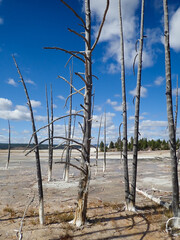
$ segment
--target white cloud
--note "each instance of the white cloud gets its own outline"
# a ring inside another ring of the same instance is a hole
[[[4,19],[0,17],[0,25],[3,25],[4,23]]]
[[[118,105],[120,106],[115,106],[112,108],[116,111],[122,111],[123,109],[122,105]]]
[[[173,15],[170,20],[170,44],[172,48],[176,51],[180,51],[180,40],[179,42],[180,37],[180,33],[179,29],[180,23],[180,6]]]
[[[58,98],[65,101],[65,98],[61,95],[59,95]]]
[[[116,106],[117,104],[117,102],[115,101],[111,101],[111,99],[107,99],[106,103],[110,104],[112,106]]]
[[[103,111],[102,110],[102,107],[98,105],[96,105],[94,106],[94,110],[95,110],[99,112]]]
[[[147,95],[147,89],[146,88],[142,86],[141,89],[141,97],[146,97]],[[129,92],[132,96],[136,96],[136,88],[133,90],[129,91]]]
[[[158,86],[162,85],[163,81],[164,83],[165,78],[161,76],[159,76],[159,78],[158,76],[154,82],[154,84]]]
[[[134,116],[130,116],[129,119],[130,120],[134,120],[136,118]],[[140,116],[139,118],[140,120],[144,119],[144,116]]]
[[[0,111],[5,110],[10,110],[11,109],[13,104],[12,103],[10,100],[4,98],[0,98]]]
[[[57,105],[53,104],[53,107],[54,109],[57,108]]]
[[[110,5],[100,38],[99,42],[106,42],[107,44],[104,54],[103,59],[106,62],[109,58],[113,58],[116,62],[108,65],[108,72],[114,73],[120,70],[120,36],[119,17],[118,0],[110,1]],[[140,38],[139,37],[139,24],[140,20],[136,14],[139,6],[140,0],[127,0],[122,2],[122,13],[123,21],[124,43],[124,48],[125,63],[127,67],[132,68],[133,63],[135,55],[136,55],[135,46],[136,39]],[[154,53],[151,48],[152,44],[154,44],[158,42],[157,35],[159,38],[159,29],[156,29],[156,31],[151,31],[154,33],[148,40],[144,41],[143,62],[143,67],[147,67],[152,65],[154,60]],[[96,37],[99,27],[99,25],[102,19],[105,7],[106,1],[102,0],[92,0],[91,2],[92,16],[94,16],[95,24],[93,28],[94,32],[94,38]]]
[[[26,78],[25,83],[33,84],[31,85],[36,85],[35,82],[29,79],[27,79]]]
[[[0,117],[1,119],[10,120],[25,121],[29,121],[31,120],[29,110],[27,106],[21,105],[16,105],[13,109],[13,105],[11,100],[3,98],[0,98]],[[46,117],[37,115],[37,117],[35,114],[35,119],[38,121],[42,121],[46,120]],[[35,101],[36,106],[39,104],[37,103],[39,102]]]
[[[167,121],[157,121],[147,120],[143,120],[140,125],[140,127],[147,128],[162,127],[167,127],[168,124]]]
[[[33,107],[35,108],[41,106],[41,102],[40,101],[32,100],[31,101],[32,108]]]
[[[16,87],[17,85],[17,84],[13,78],[9,78],[7,82],[8,84]]]

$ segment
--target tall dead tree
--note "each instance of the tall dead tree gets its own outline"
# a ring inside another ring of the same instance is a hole
[[[10,123],[8,119],[8,156],[7,160],[6,169],[8,169],[10,160],[11,148],[11,132]]]
[[[101,130],[102,118],[103,115],[101,115],[99,128],[97,141],[96,152],[96,172],[97,174],[98,166],[98,158],[99,148],[98,150],[99,146],[100,134]]]
[[[178,108],[178,74],[177,76],[177,80],[176,93],[176,104],[175,117],[174,123],[175,129],[175,134],[176,136],[177,126],[177,122]]]
[[[138,150],[138,146],[139,126],[139,122],[140,102],[140,98],[141,86],[141,82],[142,62],[143,44],[144,34],[143,36],[144,26],[144,0],[142,0],[141,5],[141,18],[140,35],[139,44],[138,63],[138,67],[137,80],[136,91],[135,114],[134,133],[133,149],[133,153],[132,172],[132,178],[130,192],[130,200],[129,204],[127,208],[130,210],[134,210],[135,208],[136,189],[137,175],[137,166]]]
[[[48,128],[48,139],[49,137],[48,144],[49,155],[48,166],[48,181],[51,181],[52,179],[52,172],[53,156],[53,123],[51,125],[50,123],[49,108],[47,92],[47,86],[46,88],[46,100],[47,112]],[[51,86],[51,122],[53,122],[53,102],[52,89],[52,84]]]
[[[178,215],[179,205],[179,189],[178,174],[178,170],[176,152],[176,144],[175,127],[173,114],[172,93],[171,72],[171,62],[170,55],[169,34],[169,24],[168,9],[168,5],[167,0],[163,0],[164,16],[164,37],[165,57],[165,62],[166,82],[166,93],[167,113],[168,120],[169,138],[170,147],[171,165],[172,186],[172,210],[175,217],[179,216]]]
[[[123,115],[123,155],[124,173],[125,191],[125,199],[126,207],[128,206],[129,202],[129,196],[130,192],[129,185],[129,180],[128,165],[127,146],[127,113],[126,98],[126,94],[125,75],[125,70],[124,51],[124,47],[123,28],[122,18],[121,5],[121,0],[119,0],[119,8],[120,26],[120,41],[121,59],[121,77],[122,93],[122,97]],[[120,129],[121,125],[120,123],[119,130],[119,138],[120,136]],[[121,151],[121,140],[120,142],[120,153]]]
[[[72,85],[73,81],[72,83],[73,77],[73,66],[72,69],[70,71],[70,94],[69,111],[69,115],[68,130],[67,135],[68,139],[72,138],[71,137],[71,133],[72,117]],[[70,164],[69,166],[71,153],[70,145],[70,141],[69,139],[66,144],[66,162],[64,170],[64,174],[63,178],[67,183],[69,180],[69,172]]]
[[[41,170],[40,159],[38,143],[38,138],[36,132],[36,128],[35,123],[32,106],[31,103],[27,89],[23,77],[17,64],[16,60],[14,56],[12,56],[16,67],[21,80],[21,82],[23,85],[25,93],[27,100],[28,108],[29,106],[31,120],[32,126],[32,130],[34,134],[33,133],[34,141],[35,145],[36,145],[34,149],[35,153],[36,162],[37,178],[38,186],[39,204],[39,218],[40,224],[44,224],[44,207],[43,192],[42,181]]]
[[[92,114],[92,69],[92,64],[91,55],[97,44],[99,39],[109,6],[109,0],[107,0],[107,3],[103,18],[98,31],[97,37],[93,45],[91,47],[91,19],[90,0],[85,0],[85,21],[79,16],[77,12],[63,0],[60,1],[67,6],[75,15],[81,22],[81,26],[83,27],[85,32],[85,36],[82,35],[71,29],[68,31],[72,32],[84,40],[85,44],[85,51],[72,51],[66,50],[62,48],[56,47],[45,47],[45,49],[53,49],[62,51],[70,54],[70,55],[84,63],[85,67],[85,73],[74,73],[84,82],[85,86],[78,91],[72,84],[72,87],[75,91],[74,95],[78,93],[84,97],[84,105],[80,105],[83,109],[83,128],[82,126],[83,139],[82,144],[78,143],[82,148],[82,150],[77,150],[81,152],[81,166],[77,168],[81,170],[81,174],[79,182],[79,187],[77,203],[77,207],[75,212],[75,216],[72,222],[77,225],[75,226],[80,226],[84,224],[86,220],[87,204],[89,183],[90,179],[90,156],[91,136]],[[60,76],[59,77],[66,81],[70,86],[71,84],[67,80]],[[70,138],[70,140],[76,143],[78,142]],[[80,91],[84,90],[85,92],[84,94]],[[69,163],[70,166],[74,164]],[[67,99],[70,97],[69,95]],[[60,138],[63,139],[63,137]]]
[[[103,168],[103,172],[107,171],[106,170],[106,110],[104,113],[104,153]]]

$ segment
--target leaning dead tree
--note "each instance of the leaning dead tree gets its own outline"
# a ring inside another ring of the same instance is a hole
[[[8,139],[8,156],[7,160],[6,169],[8,169],[10,160],[11,146],[11,132],[10,123],[8,119],[8,136],[9,134]]]
[[[80,226],[84,224],[86,220],[87,204],[88,196],[88,192],[90,177],[90,158],[91,136],[92,114],[92,64],[91,55],[97,44],[99,39],[109,6],[109,0],[107,0],[107,3],[102,22],[101,22],[97,36],[97,37],[93,45],[91,45],[91,17],[90,0],[85,0],[85,22],[82,18],[72,7],[68,5],[65,1],[61,0],[61,2],[67,6],[75,15],[81,22],[81,26],[84,28],[85,36],[71,29],[68,30],[75,34],[85,41],[85,51],[72,51],[66,50],[62,48],[56,47],[47,47],[44,49],[53,49],[62,51],[67,53],[79,60],[84,63],[85,67],[85,73],[74,73],[84,82],[85,86],[79,90],[78,90],[69,82],[60,76],[63,79],[75,90],[74,94],[78,93],[82,95],[84,99],[84,105],[80,105],[83,109],[83,126],[81,126],[83,138],[82,144],[78,143],[82,148],[81,150],[81,157],[80,164],[81,174],[79,182],[79,186],[77,203],[77,207],[75,212],[75,216],[72,222],[77,226]],[[69,139],[70,141],[74,141],[73,139]],[[81,91],[84,90],[84,93]],[[67,99],[70,97],[69,95]],[[68,165],[72,165],[71,163]]]
[[[29,108],[31,120],[32,126],[32,130],[34,134],[33,135],[35,145],[36,145],[34,149],[36,161],[37,178],[38,186],[39,204],[39,218],[40,224],[44,224],[44,208],[43,191],[42,181],[41,170],[40,159],[38,143],[38,138],[36,132],[36,128],[35,123],[32,106],[31,103],[28,92],[26,86],[25,82],[18,66],[16,60],[14,56],[12,56],[16,67],[19,75],[20,76],[20,80],[23,85],[25,93],[27,99],[27,103]]]
[[[171,72],[171,62],[170,55],[169,34],[169,24],[168,9],[168,5],[167,0],[163,0],[164,16],[164,38],[165,58],[165,62],[166,82],[166,93],[167,113],[168,119],[169,139],[170,146],[171,166],[172,186],[172,207],[173,215],[178,218],[179,204],[179,189],[178,174],[178,170],[176,152],[176,144],[175,127],[173,114],[172,93]]]

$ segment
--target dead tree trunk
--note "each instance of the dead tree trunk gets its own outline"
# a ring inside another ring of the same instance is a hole
[[[125,191],[125,200],[126,206],[128,209],[129,201],[129,196],[130,192],[129,185],[129,180],[128,165],[127,146],[127,115],[126,96],[125,77],[125,72],[124,53],[124,49],[123,30],[122,16],[121,9],[121,0],[119,0],[119,7],[120,25],[120,40],[121,58],[121,76],[122,92],[122,96],[123,114],[123,154],[124,172]],[[121,138],[120,141],[120,151],[122,154],[121,147]],[[120,128],[121,124],[120,123],[119,130],[119,138],[120,136]]]
[[[99,146],[99,142],[101,129],[102,120],[102,116],[101,116],[99,128],[97,141],[96,152],[96,173],[97,175],[98,167],[98,156],[99,148],[98,150]]]
[[[90,0],[85,0],[85,10],[86,18],[85,37],[86,41],[85,46],[85,56],[86,54],[85,63],[85,79],[86,83],[85,86],[84,109],[83,141],[83,145],[81,161],[81,167],[85,170],[86,174],[85,175],[82,171],[81,174],[79,184],[78,199],[78,203],[75,215],[74,222],[77,226],[80,226],[84,224],[86,220],[87,204],[88,195],[88,191],[90,176],[90,155],[91,133],[91,109],[92,81],[92,77],[91,54],[91,17],[90,4]]]
[[[10,123],[8,119],[8,131],[9,135],[8,140],[8,157],[6,167],[6,169],[8,169],[10,160],[11,146],[11,132]]]
[[[22,75],[19,68],[17,64],[14,56],[13,55],[13,59],[19,75],[24,88],[25,94],[27,99],[27,103],[30,111],[31,120],[32,124],[32,130],[34,134],[33,133],[34,138],[34,142],[36,146],[35,151],[36,162],[37,176],[38,187],[39,201],[39,218],[40,224],[44,225],[44,209],[43,192],[42,181],[41,170],[40,159],[38,143],[38,138],[36,132],[35,122],[34,119],[33,110],[31,104],[31,103],[27,89]]]
[[[171,63],[170,56],[169,35],[169,26],[168,11],[168,7],[167,0],[163,0],[164,14],[164,34],[165,60],[166,81],[166,92],[167,112],[168,119],[169,139],[170,145],[171,165],[172,185],[172,210],[175,217],[179,216],[178,215],[179,205],[179,191],[178,174],[178,170],[176,152],[176,143],[175,128],[173,114],[172,94],[171,77]]]
[[[48,128],[48,138],[49,138],[48,142],[49,152],[48,169],[48,181],[51,181],[52,179],[52,171],[53,157],[53,102],[52,89],[52,85],[51,88],[51,122],[52,124],[50,124],[49,109],[48,99],[47,92],[47,86],[46,89],[46,98],[47,112]]]
[[[50,173],[49,177],[50,175],[50,180],[52,180],[52,173],[53,157],[53,143],[54,129],[54,125],[53,121],[54,119],[53,104],[53,97],[52,84],[51,87],[51,118],[50,133],[50,138],[51,136],[50,141]]]
[[[104,153],[103,168],[103,172],[107,171],[106,170],[106,110],[104,113]]]
[[[178,108],[178,74],[177,77],[177,81],[176,94],[176,104],[175,117],[174,125],[175,127],[175,134],[176,136],[177,128],[177,122]]]
[[[130,193],[130,202],[128,208],[128,209],[133,210],[135,209],[136,188],[137,176],[137,165],[138,149],[138,145],[139,125],[139,120],[140,102],[140,98],[141,82],[142,62],[143,43],[144,19],[144,0],[142,0],[141,13],[141,22],[140,37],[139,41],[140,43],[138,57],[139,58],[138,65],[137,81],[136,92],[135,114],[134,132],[133,151],[132,173],[132,177]]]
[[[72,114],[71,116],[72,112],[72,85],[73,71],[73,67],[70,72],[70,97],[69,110],[69,114],[68,131],[67,136],[70,140],[71,136],[71,132],[72,118]],[[69,174],[70,164],[69,166],[71,153],[70,146],[70,142],[68,139],[66,149],[66,162],[64,170],[64,174],[63,178],[67,183],[69,180]]]

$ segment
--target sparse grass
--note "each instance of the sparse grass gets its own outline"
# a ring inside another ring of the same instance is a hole
[[[173,213],[172,210],[166,210],[165,209],[164,214],[168,219],[173,217]]]
[[[63,212],[65,213],[60,213],[57,211],[56,210],[53,214],[47,215],[45,217],[45,221],[47,225],[52,224],[63,222],[68,222],[72,220],[73,220],[74,216],[73,212],[67,212],[69,213]]]
[[[11,207],[10,207],[7,205],[3,210],[4,213],[10,213],[11,217],[15,217],[16,213],[14,209]]]
[[[119,204],[108,202],[103,202],[103,207],[107,207],[108,208],[109,207],[113,209],[114,210],[122,210],[124,206],[124,204]]]

